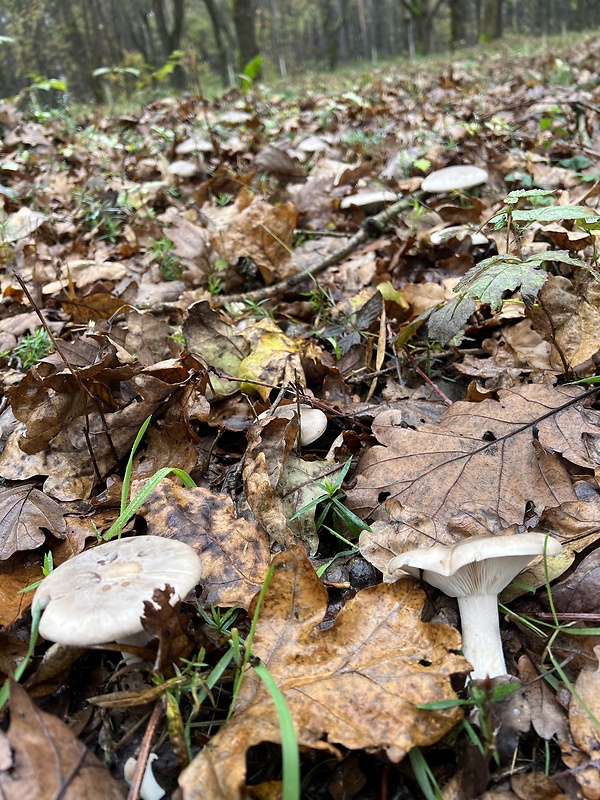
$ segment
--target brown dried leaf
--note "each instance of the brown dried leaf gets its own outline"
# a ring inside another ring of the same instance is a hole
[[[111,777],[107,768],[82,744],[62,721],[36,707],[22,687],[12,681],[10,692],[10,726],[7,733],[0,733],[0,741],[4,740],[12,750],[10,764],[4,764],[0,774],[0,792],[5,800],[51,800],[58,797],[65,800],[122,800],[126,795],[124,788]]]
[[[575,777],[581,788],[584,797],[593,800],[600,798],[600,775],[597,768],[600,757],[600,734],[597,727],[600,716],[600,668],[595,670],[582,669],[575,683],[576,696],[572,697],[569,706],[569,722],[573,743],[561,742],[563,761],[570,767],[580,767],[574,770]],[[594,647],[595,658],[600,658],[600,647]],[[590,765],[585,767],[586,762]]]
[[[561,406],[582,392],[576,387],[553,387],[537,384],[499,391],[499,401],[488,399],[479,403],[455,402],[441,417],[439,424],[424,424],[415,431],[402,427],[402,411],[384,411],[375,418],[372,429],[382,445],[370,448],[359,464],[356,488],[348,493],[350,505],[365,515],[373,514],[381,519],[380,505],[388,498],[397,500],[404,505],[422,508],[436,521],[446,522],[468,503],[480,504],[496,512],[505,526],[523,523],[526,508],[530,503],[537,512],[576,499],[569,475],[554,453],[559,453],[572,462],[584,466],[593,466],[585,436],[597,438],[599,413],[575,404],[559,410]]]
[[[154,666],[154,671],[159,671],[191,655],[194,645],[190,638],[182,627],[180,613],[181,601],[171,604],[173,596],[173,588],[167,584],[164,588],[155,590],[152,596],[152,600],[143,602],[144,611],[141,622],[145,631],[154,638],[158,639],[158,650]]]
[[[518,662],[519,676],[523,685],[522,694],[528,706],[532,727],[539,736],[548,741],[557,736],[558,740],[563,740],[567,734],[567,722],[565,709],[561,706],[552,690],[546,681],[542,679],[528,656],[522,656]]]
[[[64,518],[64,512],[60,505],[29,484],[0,490],[0,560],[8,559],[15,551],[33,550],[40,546],[46,539],[43,529],[47,529],[58,538],[64,538],[66,534],[66,524]]]
[[[583,294],[582,287],[575,287],[572,281],[562,276],[550,276],[542,288],[537,306],[528,313],[536,330],[552,345],[552,365],[563,372],[565,366],[561,352],[570,370],[575,368],[594,356],[600,349],[600,285],[590,277]]]
[[[440,712],[421,711],[414,704],[455,697],[449,676],[468,671],[467,661],[452,652],[461,646],[457,631],[446,626],[422,623],[420,619],[424,598],[423,593],[414,589],[413,579],[372,587],[359,592],[342,610],[331,628],[320,628],[327,605],[327,592],[302,550],[295,548],[274,558],[274,573],[261,610],[252,652],[264,663],[283,694],[292,715],[300,746],[332,751],[334,743],[352,749],[384,750],[393,762],[399,762],[412,747],[435,743],[460,719],[461,711],[456,708]],[[241,797],[246,772],[246,749],[262,741],[281,742],[280,731],[271,697],[251,669],[246,675],[233,718],[211,740],[179,778],[185,800],[205,798],[231,800]]]
[[[571,502],[564,503],[557,507],[546,510],[540,520],[540,527],[545,530],[559,537],[563,543],[568,544],[569,548],[579,553],[600,539],[600,497],[594,496],[588,499],[575,500]]]
[[[42,568],[42,555],[38,553],[25,552],[14,554],[10,559],[0,562],[0,626],[10,626],[19,619],[32,603],[33,597],[33,592],[19,594],[20,590],[39,580],[43,577]]]
[[[273,206],[263,201],[257,200],[238,214],[226,229],[217,231],[210,242],[217,252],[230,263],[234,263],[241,257],[250,258],[257,266],[266,285],[282,279],[296,269],[291,265],[290,255],[294,228],[296,227],[296,210],[290,202],[277,206]]]
[[[149,497],[140,513],[145,515],[148,528],[147,533],[177,539],[193,547],[202,560],[202,602],[207,605],[230,606],[237,605],[247,608],[251,599],[262,584],[271,560],[266,533],[257,525],[244,519],[235,519],[233,502],[225,495],[217,495],[200,487],[185,489],[170,481],[163,481]]]
[[[552,587],[552,596],[556,610],[560,612],[579,613],[593,613],[600,614],[600,549],[596,549],[585,558],[567,578]]]

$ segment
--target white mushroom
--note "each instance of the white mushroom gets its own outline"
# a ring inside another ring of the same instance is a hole
[[[426,192],[433,193],[445,193],[453,191],[464,190],[469,189],[484,183],[488,180],[488,173],[483,169],[470,165],[463,165],[447,167],[430,173],[423,181],[421,185],[421,189]]]
[[[460,613],[464,656],[473,666],[472,679],[491,678],[507,674],[500,633],[497,596],[535,557],[544,554],[551,556],[558,555],[563,547],[554,539],[539,532],[503,536],[474,536],[450,546],[437,544],[432,547],[408,551],[392,558],[387,567],[390,574],[400,570],[415,576],[419,576],[448,595],[457,598]]]
[[[111,642],[139,642],[138,636],[143,632],[142,618],[144,611],[144,601],[150,601],[155,590],[164,588],[167,584],[173,588],[172,604],[185,597],[201,578],[201,562],[195,551],[183,542],[157,536],[139,536],[109,542],[89,549],[58,566],[42,581],[35,594],[33,604],[39,602],[43,610],[38,632],[47,640],[67,645],[84,647]]]
[[[317,440],[325,431],[327,427],[327,416],[320,410],[304,404],[299,405],[295,404],[279,405],[275,410],[269,409],[258,415],[257,419],[261,420],[270,415],[282,418],[291,419],[297,412],[299,407],[300,415],[300,446],[306,446]]]
[[[472,229],[467,225],[454,225],[432,232],[429,237],[432,244],[439,245],[448,242],[451,238],[455,238],[460,241],[470,236],[472,245],[483,245],[488,244],[490,240],[486,236],[476,229]]]
[[[160,800],[165,796],[165,792],[157,781],[154,775],[152,764],[158,757],[155,753],[151,753],[148,759],[139,793],[142,800]],[[137,764],[137,758],[131,757],[125,762],[123,770],[125,779],[130,787],[133,781]]]

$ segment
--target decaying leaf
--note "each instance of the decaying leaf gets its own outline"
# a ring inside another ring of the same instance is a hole
[[[258,525],[241,518],[235,519],[233,503],[228,496],[214,494],[200,487],[184,489],[171,481],[162,481],[150,496],[141,511],[146,518],[148,534],[164,536],[182,541],[194,548],[202,560],[201,584],[203,588],[201,599],[206,605],[247,607],[251,599],[262,584],[270,562],[269,546],[266,534]]]
[[[423,508],[434,520],[446,522],[461,510],[465,503],[478,503],[495,511],[505,526],[522,523],[528,504],[538,512],[576,499],[569,475],[554,453],[559,453],[572,462],[584,466],[593,466],[586,437],[598,438],[599,414],[576,403],[561,409],[563,405],[582,393],[577,387],[552,387],[539,384],[523,386],[499,392],[499,401],[489,399],[478,403],[456,402],[444,413],[438,425],[424,424],[414,430],[402,427],[402,410],[383,412],[374,419],[373,430],[381,445],[370,449],[359,463],[356,488],[347,495],[352,507],[367,516],[382,518],[381,505],[389,498],[397,500],[404,505]]]
[[[460,646],[458,632],[446,626],[422,623],[420,619],[424,596],[410,579],[363,590],[344,607],[330,629],[320,628],[327,604],[327,593],[302,550],[297,547],[275,557],[274,573],[261,610],[252,652],[264,663],[283,694],[292,715],[300,745],[335,752],[336,743],[351,749],[384,750],[392,761],[399,762],[412,747],[435,743],[461,718],[459,708],[436,712],[419,710],[415,705],[455,697],[449,681],[451,674],[469,672],[468,662],[454,653]],[[233,717],[206,746],[179,778],[185,800],[242,798],[246,770],[245,755],[248,748],[263,741],[281,742],[280,731],[271,697],[251,669],[246,675]]]
[[[565,741],[561,743],[563,761],[570,767],[578,767],[573,771],[584,797],[588,800],[598,800],[600,796],[600,772],[598,768],[600,761],[600,733],[598,727],[600,716],[600,669],[591,670],[583,669],[575,682],[575,691],[578,695],[572,697],[569,706],[569,720],[572,742]],[[600,647],[595,647],[594,654],[600,659]]]
[[[5,800],[23,800],[27,798],[77,800],[84,797],[90,800],[123,800],[126,795],[125,788],[114,780],[107,769],[76,737],[62,721],[36,707],[22,687],[13,682],[11,686],[10,705],[10,725],[7,733],[0,733],[0,742],[8,760],[4,759],[0,773],[0,792]]]
[[[63,510],[58,504],[31,485],[23,485],[7,489],[0,490],[0,560],[6,560],[16,551],[34,550],[45,541],[44,528],[58,538],[64,538],[66,534],[66,527]]]

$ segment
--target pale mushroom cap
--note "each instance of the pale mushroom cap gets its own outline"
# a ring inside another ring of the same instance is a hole
[[[341,200],[340,207],[343,211],[353,206],[359,207],[366,209],[377,207],[386,203],[394,202],[398,199],[398,195],[388,190],[378,190],[374,191],[362,191],[346,197]]]
[[[198,582],[201,575],[201,562],[195,551],[185,543],[157,536],[140,536],[108,542],[85,551],[57,567],[40,583],[33,600],[34,606],[38,601],[44,609],[38,630],[45,639],[62,644],[84,647],[121,640],[142,631],[143,603],[151,599],[155,590],[170,585],[174,591],[172,603],[185,597]]]
[[[473,229],[466,225],[454,225],[432,232],[429,237],[432,244],[438,245],[447,242],[450,238],[455,238],[461,241],[469,236],[473,245],[483,245],[489,243],[490,240],[481,232]]]
[[[469,165],[447,167],[430,173],[423,181],[421,185],[421,190],[431,193],[444,193],[463,189],[464,190],[483,184],[488,180],[488,174],[484,169]]]
[[[392,573],[401,570],[417,577],[422,571],[423,579],[449,596],[460,597],[471,595],[496,595],[537,556],[545,553],[550,556],[557,555],[563,550],[559,542],[541,533],[527,533],[507,536],[475,536],[449,546],[437,544],[431,547],[408,551],[390,559],[387,572]]]
[[[178,160],[171,163],[168,168],[170,173],[182,178],[190,178],[195,176],[198,171],[196,165],[191,162],[183,160]]]
[[[313,408],[310,406],[301,404],[299,407],[300,415],[300,442],[301,446],[305,446],[317,440],[325,431],[327,427],[327,417],[321,410]],[[266,418],[270,413],[274,416],[290,419],[297,413],[298,407],[295,403],[281,406],[279,406],[273,411],[270,409],[261,413],[258,417],[259,420]]]

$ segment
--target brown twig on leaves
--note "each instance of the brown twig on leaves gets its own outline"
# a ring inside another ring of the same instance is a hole
[[[214,298],[214,305],[223,305],[227,303],[248,301],[257,302],[269,298],[286,291],[332,266],[348,255],[358,246],[373,236],[378,235],[382,232],[389,221],[408,208],[410,208],[415,200],[420,198],[421,193],[417,192],[409,196],[401,198],[386,209],[375,216],[367,218],[362,224],[357,232],[342,246],[312,266],[270,286],[256,290],[242,293],[219,296]]]

